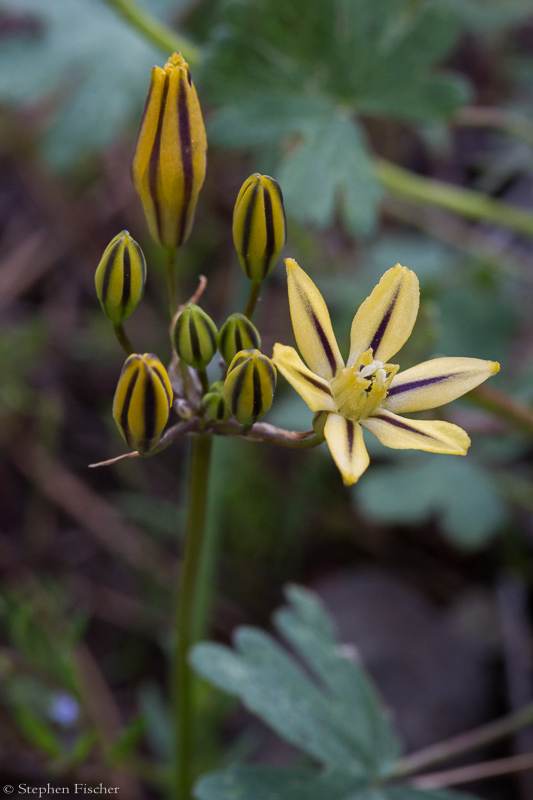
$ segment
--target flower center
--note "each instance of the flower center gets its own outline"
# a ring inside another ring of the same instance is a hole
[[[358,364],[340,370],[330,383],[332,393],[339,413],[352,420],[359,421],[368,417],[379,407],[384,400],[391,382],[400,366],[392,364],[384,364],[380,361],[374,360],[371,348],[358,359]]]

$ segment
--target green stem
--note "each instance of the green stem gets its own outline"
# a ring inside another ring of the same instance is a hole
[[[464,399],[480,407],[505,420],[511,424],[516,428],[532,436],[533,434],[533,409],[521,402],[516,400],[500,390],[490,387],[479,386],[466,395]]]
[[[172,321],[178,306],[178,289],[176,273],[177,248],[166,248],[166,267],[167,289],[170,317]]]
[[[122,322],[118,324],[114,324],[113,327],[115,335],[119,343],[129,356],[135,352],[128,337],[127,336],[123,327]]]
[[[377,173],[384,186],[394,194],[400,195],[405,199],[418,203],[435,205],[470,219],[495,223],[521,234],[533,237],[533,214],[525,209],[497,200],[476,191],[455,186],[416,174],[383,159],[376,159]]]
[[[468,732],[436,744],[407,756],[399,761],[395,773],[395,777],[403,777],[411,775],[441,762],[474,750],[511,735],[521,729],[533,724],[533,703],[526,706],[519,711]]]
[[[261,287],[261,281],[252,281],[249,295],[246,307],[244,311],[244,315],[248,318],[251,319],[255,309],[257,302],[259,298]]]
[[[206,519],[208,483],[212,436],[207,434],[196,434],[192,440],[188,517],[184,552],[177,598],[175,644],[171,678],[173,693],[173,713],[175,737],[175,755],[172,767],[172,778],[169,797],[173,800],[191,800],[191,792],[194,779],[193,745],[195,740],[193,699],[193,675],[187,660],[190,649],[194,642],[194,613],[199,570],[201,563]]]
[[[147,40],[153,44],[165,54],[170,54],[178,50],[190,65],[198,64],[201,59],[200,50],[185,37],[177,33],[141,8],[132,0],[104,0],[108,4]]]

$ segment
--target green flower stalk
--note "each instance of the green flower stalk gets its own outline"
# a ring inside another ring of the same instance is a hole
[[[143,355],[133,354],[126,360],[119,379],[113,402],[113,417],[125,441],[132,450],[138,451],[140,455],[147,455],[158,443],[168,420],[173,394],[170,380],[162,363],[155,355],[146,353]]]
[[[250,349],[239,352],[230,364],[224,386],[224,394],[227,404],[235,418],[242,424],[247,426],[252,425],[267,413],[273,403],[277,377],[276,370],[271,360],[256,349]]]
[[[229,365],[239,351],[249,349],[260,349],[261,345],[261,340],[260,335],[253,323],[245,316],[239,313],[233,313],[226,321],[220,330],[218,340],[218,348],[225,362]]]
[[[132,314],[142,297],[144,291],[146,276],[146,263],[142,250],[138,244],[127,231],[123,231],[113,238],[105,250],[96,271],[95,278],[95,283],[97,295],[105,315],[115,325],[119,325]]]
[[[205,179],[207,143],[202,114],[188,65],[179,53],[175,53],[168,61],[163,69],[156,66],[152,68],[150,89],[146,100],[132,163],[132,176],[134,185],[141,199],[151,235],[156,242],[168,249],[179,247],[188,239],[193,222],[198,196]]]
[[[205,369],[217,351],[217,329],[212,319],[200,307],[193,303],[188,303],[177,318],[172,331],[172,340],[176,353],[184,363],[197,369]]]
[[[235,205],[233,217],[233,239],[241,266],[246,276],[256,283],[260,282],[269,275],[277,261],[286,241],[286,220],[282,194],[280,186],[273,178],[256,173],[248,178],[241,188]]]

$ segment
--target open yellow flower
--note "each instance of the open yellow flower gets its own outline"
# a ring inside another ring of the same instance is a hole
[[[355,483],[369,465],[369,457],[363,440],[362,425],[369,430],[386,446],[396,449],[414,449],[465,456],[471,440],[461,427],[442,421],[411,420],[401,417],[395,412],[414,412],[434,408],[456,399],[499,371],[499,363],[472,358],[435,358],[398,374],[399,366],[389,362],[410,336],[417,316],[419,304],[419,283],[415,273],[399,264],[387,271],[357,312],[352,323],[350,352],[346,365],[340,354],[324,299],[313,282],[293,259],[286,259],[290,310],[296,341],[308,368],[293,347],[275,344],[273,360],[278,369],[314,412],[327,412],[324,433],[328,446],[347,486]]]

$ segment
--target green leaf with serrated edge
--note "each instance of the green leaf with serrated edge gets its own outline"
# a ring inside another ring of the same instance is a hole
[[[285,205],[289,214],[300,220],[314,223],[320,226],[331,224],[338,206],[350,230],[356,234],[370,234],[375,227],[377,206],[382,194],[361,130],[355,121],[338,112],[325,121],[316,124],[303,139],[300,145],[281,162],[279,179],[284,191]]]
[[[390,786],[383,789],[384,800],[477,800],[473,795],[447,790],[421,790],[406,786]]]
[[[256,766],[236,766],[222,772],[214,773],[200,779],[195,788],[195,796],[200,800],[326,800],[344,800],[355,788],[353,779],[332,773],[319,774],[310,770]]]
[[[202,676],[220,688],[238,694],[245,706],[259,717],[285,739],[328,766],[350,770],[355,774],[362,775],[367,771],[364,754],[357,752],[354,744],[339,727],[329,707],[328,700],[313,682],[309,680],[303,671],[279,646],[272,638],[258,629],[239,628],[234,638],[236,649],[240,654],[231,659],[229,650],[224,659],[216,660],[222,655],[220,645],[215,652],[212,645],[198,645],[192,652],[191,663]]]
[[[342,651],[337,643],[334,630],[329,618],[315,595],[296,586],[291,586],[286,591],[286,596],[292,608],[284,608],[277,612],[274,618],[276,628],[295,649],[315,674],[331,692],[330,705],[332,712],[336,715],[339,725],[354,742],[357,748],[365,752],[367,761],[375,774],[385,774],[391,770],[401,751],[399,744],[377,694],[360,665]]]
[[[272,637],[255,628],[239,628],[234,638],[235,651],[221,645],[199,644],[192,650],[191,663],[202,676],[223,690],[239,696],[247,708],[258,716],[286,740],[299,747],[323,764],[357,777],[378,777],[388,774],[398,755],[398,746],[378,699],[360,667],[346,658],[339,649],[331,622],[314,594],[292,587],[288,595],[291,605],[277,614],[276,624],[287,639],[298,651],[320,683],[315,683]]]

